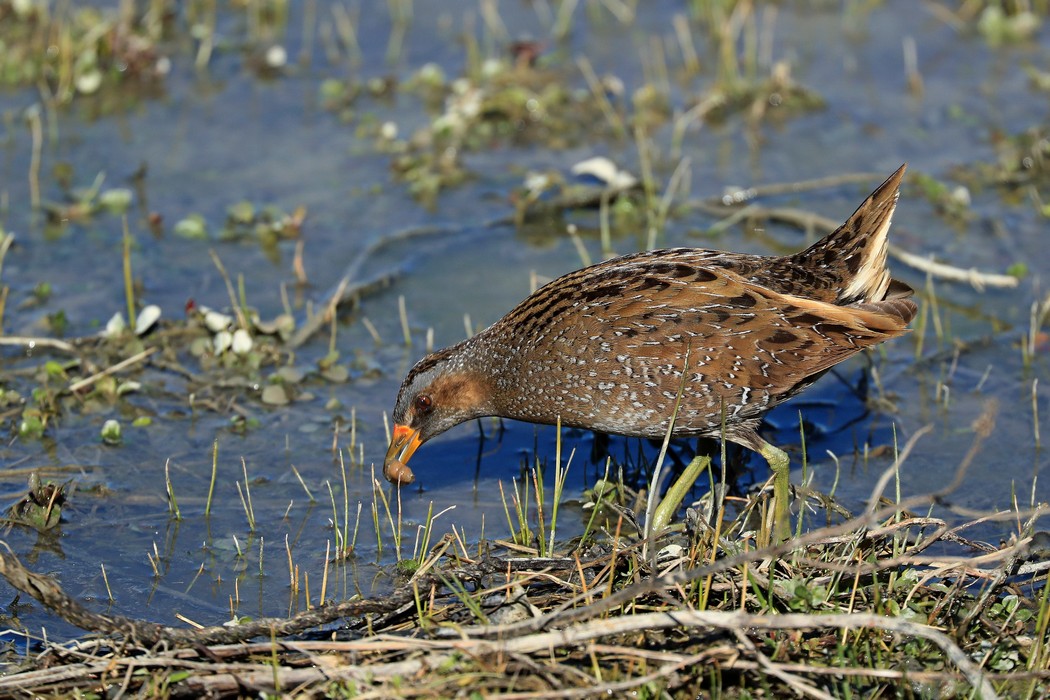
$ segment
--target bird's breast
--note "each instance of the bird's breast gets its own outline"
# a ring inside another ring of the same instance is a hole
[[[563,425],[640,437],[663,437],[673,417],[675,435],[708,434],[719,429],[724,411],[727,421],[733,422],[758,415],[770,404],[770,393],[762,386],[748,386],[742,358],[719,359],[719,348],[710,347],[686,333],[675,332],[662,336],[653,334],[660,324],[606,323],[599,328],[580,323],[559,331],[519,338],[507,344],[502,371],[495,374],[495,388],[502,416],[526,421],[553,423],[560,419]],[[752,368],[761,377],[761,361]]]

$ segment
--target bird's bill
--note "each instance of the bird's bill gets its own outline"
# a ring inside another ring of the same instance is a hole
[[[394,428],[393,435],[384,462],[384,476],[392,483],[403,485],[411,484],[414,480],[414,475],[408,467],[407,463],[416,450],[422,443],[419,430],[398,423]]]

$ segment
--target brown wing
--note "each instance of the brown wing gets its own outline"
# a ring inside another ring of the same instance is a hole
[[[764,391],[773,396],[789,392],[807,378],[820,373],[865,348],[904,333],[916,307],[908,298],[844,306],[781,293],[752,283],[729,270],[712,267],[695,267],[679,261],[666,269],[655,269],[650,260],[624,259],[562,277],[512,311],[491,330],[504,339],[512,335],[516,341],[506,344],[524,357],[587,352],[593,364],[629,362],[648,368],[648,375],[680,373],[688,346],[691,366],[728,401],[743,391]]]
[[[612,325],[613,333],[636,334],[624,344],[627,349],[645,352],[645,348],[688,339],[691,354],[699,361],[717,365],[728,383],[755,388],[766,385],[771,392],[786,391],[800,380],[825,370],[863,349],[904,333],[917,307],[908,299],[842,306],[774,291],[751,283],[726,269],[697,268],[694,278],[648,279],[628,286],[603,306],[602,317],[621,319]]]

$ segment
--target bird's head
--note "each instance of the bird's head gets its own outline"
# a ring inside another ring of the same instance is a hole
[[[463,343],[431,354],[420,360],[407,375],[400,388],[392,416],[394,424],[393,432],[384,463],[384,474],[389,481],[401,485],[411,484],[415,478],[407,463],[418,447],[428,440],[465,421],[490,414],[488,385],[478,373],[467,368],[462,352]]]

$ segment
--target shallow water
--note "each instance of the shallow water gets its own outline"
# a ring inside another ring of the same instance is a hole
[[[240,615],[281,615],[304,603],[290,592],[286,541],[316,603],[333,516],[328,481],[342,522],[344,494],[332,433],[345,448],[351,407],[365,464],[346,464],[351,518],[363,502],[355,559],[332,568],[329,596],[385,589],[395,555],[383,512],[384,548],[379,552],[372,524],[370,474],[385,452],[384,422],[403,374],[424,351],[425,328],[433,328],[437,347],[463,338],[465,313],[475,329],[495,320],[529,292],[533,274],[547,280],[581,265],[579,255],[557,221],[526,229],[484,224],[511,213],[508,196],[529,169],[563,172],[585,157],[606,154],[632,173],[641,171],[635,143],[598,139],[561,150],[503,145],[463,156],[472,179],[423,207],[390,172],[390,159],[362,123],[391,120],[407,135],[430,119],[417,97],[360,98],[350,124],[320,106],[319,85],[326,77],[407,77],[432,60],[450,76],[461,75],[465,54],[458,35],[469,25],[497,53],[473,2],[416,2],[402,52],[392,64],[385,59],[391,24],[386,8],[359,17],[360,65],[329,64],[315,39],[311,61],[271,78],[256,77],[239,51],[217,50],[206,72],[194,71],[192,52],[172,45],[173,68],[159,97],[129,96],[101,114],[102,98],[81,98],[57,114],[57,139],[43,144],[43,197],[61,200],[53,168],[69,162],[75,186],[87,186],[103,171],[107,186],[124,186],[144,163],[148,173],[129,216],[142,301],[161,305],[167,318],[181,318],[187,298],[219,309],[229,305],[226,290],[207,253],[213,248],[265,319],[282,312],[280,285],[287,284],[300,318],[305,301],[321,299],[368,240],[413,226],[439,224],[449,232],[398,244],[368,261],[363,277],[396,268],[403,274],[339,321],[338,344],[343,361],[359,360],[348,384],[309,381],[310,398],[278,409],[265,406],[248,390],[237,403],[260,424],[241,435],[230,428],[230,414],[189,409],[184,379],[158,368],[132,374],[144,387],[120,403],[89,412],[66,411],[41,440],[13,438],[0,448],[4,492],[13,502],[26,481],[19,469],[42,468],[78,485],[59,532],[40,537],[15,527],[4,539],[34,569],[55,574],[71,595],[113,612],[175,624],[175,612],[210,625],[228,619],[233,596]],[[918,332],[873,355],[884,393],[893,396],[896,414],[868,410],[854,389],[865,382],[866,361],[852,361],[770,417],[771,436],[791,450],[798,482],[798,413],[807,421],[808,474],[853,506],[863,503],[890,457],[863,458],[864,446],[900,444],[930,423],[900,472],[902,496],[933,492],[951,481],[974,436],[970,426],[992,397],[999,401],[996,428],[947,502],[981,512],[1050,498],[1039,472],[1047,459],[1035,443],[1031,395],[1034,378],[1044,435],[1048,387],[1045,352],[1024,368],[1019,345],[1050,263],[1042,251],[1045,222],[1026,195],[1007,203],[999,190],[972,191],[974,220],[958,226],[939,216],[915,186],[905,185],[892,236],[897,246],[958,265],[999,272],[1020,261],[1031,271],[1018,289],[979,291],[960,283],[932,282],[946,339],[927,328],[917,364]],[[740,115],[687,132],[682,153],[691,159],[691,198],[718,195],[724,188],[860,171],[889,175],[900,163],[946,181],[951,167],[995,159],[994,139],[1044,122],[1047,97],[1032,88],[1021,67],[1048,65],[1047,30],[1022,45],[991,49],[980,36],[952,28],[904,0],[854,14],[823,2],[818,10],[783,7],[771,16],[773,58],[790,60],[795,80],[820,92],[827,108],[751,128]],[[29,208],[27,176],[32,141],[20,115],[39,98],[33,90],[1,91],[3,227],[18,236],[3,265],[3,283],[11,288],[2,329],[8,335],[41,336],[45,314],[65,310],[71,336],[92,334],[123,306],[120,217],[101,214],[86,222],[47,227]],[[477,424],[463,425],[422,448],[412,462],[420,486],[402,494],[406,556],[432,502],[443,527],[500,538],[508,534],[498,484],[508,488],[526,459],[554,460],[555,430],[509,423],[500,440],[486,420],[490,438],[479,445]],[[584,85],[573,60],[586,55],[599,73],[617,75],[630,95],[643,81],[642,57],[654,36],[673,46],[670,3],[644,9],[630,26],[616,21],[595,3],[580,7],[565,45],[550,41],[550,23],[528,3],[499,3],[510,36],[532,35],[548,43],[547,60],[574,85]],[[254,242],[193,241],[171,234],[174,222],[200,212],[217,231],[230,204],[244,200],[309,211],[302,235],[310,289],[294,290],[291,240],[269,251]],[[714,219],[692,212],[671,219],[658,245],[695,245],[766,253],[801,248],[804,234],[776,225],[759,235],[734,226],[713,240],[703,235]],[[844,219],[872,187],[850,185],[763,200]],[[577,446],[568,489],[574,499],[602,468],[588,459],[594,436],[567,431],[565,452]],[[697,79],[673,79],[672,106],[687,109],[713,80],[713,50],[698,46],[706,66]],[[57,356],[6,348],[2,353],[6,387],[31,386],[18,372]],[[906,89],[901,41],[916,36],[925,91],[917,96]],[[77,634],[34,606],[18,609],[20,624],[60,637]],[[293,14],[279,39],[294,60],[302,48],[300,4],[292,2]],[[329,348],[325,332],[296,353],[295,366],[312,369]],[[214,440],[219,439],[219,482],[211,518],[203,518]],[[665,183],[677,162],[668,158],[671,128],[656,136],[658,180]],[[574,214],[592,259],[600,258],[594,212]],[[104,419],[125,418],[124,444],[108,448],[97,437]],[[251,533],[234,481],[243,480],[243,458],[258,529]],[[184,519],[171,519],[165,502],[164,465],[167,461]],[[401,345],[397,297],[404,296],[415,337],[411,348]],[[42,280],[52,284],[53,296],[39,307],[20,307]],[[645,237],[634,231],[614,237],[617,253],[640,249]],[[156,416],[148,429],[128,426],[128,405]],[[1017,527],[1008,521],[983,527],[977,535],[996,540]],[[896,275],[923,290],[926,275],[896,263]],[[163,214],[164,234],[152,235],[142,221],[150,210]],[[570,504],[562,534],[578,534],[583,518]],[[757,457],[739,489],[767,477]],[[310,505],[291,468],[294,464],[319,502]],[[221,31],[236,36],[240,19],[223,15]],[[100,566],[104,564],[116,601],[108,607]],[[384,343],[375,345],[361,318],[373,322]],[[638,448],[614,442],[613,455]],[[955,358],[953,342],[968,344]]]

